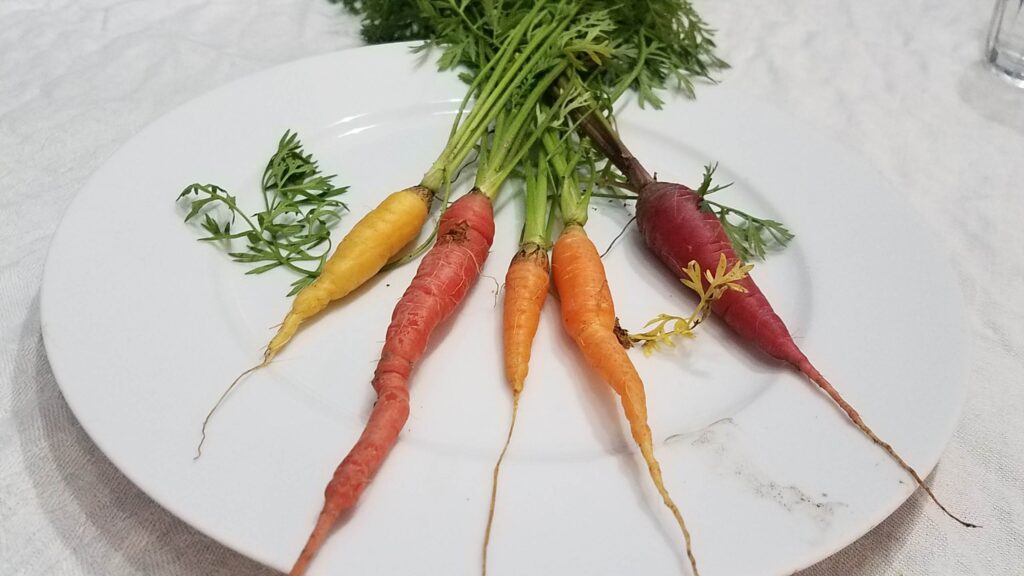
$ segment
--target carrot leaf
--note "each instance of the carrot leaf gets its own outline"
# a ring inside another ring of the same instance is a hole
[[[292,284],[292,295],[319,276],[325,258],[330,249],[330,228],[339,222],[342,214],[348,208],[337,198],[348,190],[332,183],[335,175],[323,175],[316,160],[304,151],[296,133],[287,130],[278,143],[277,150],[268,162],[261,181],[262,198],[264,210],[249,215],[239,207],[236,197],[218,185],[194,183],[188,186],[178,195],[178,201],[187,206],[186,223],[202,215],[201,227],[206,233],[199,241],[219,244],[234,261],[252,265],[246,274],[260,274],[282,266],[299,275],[299,280]],[[238,250],[232,241],[245,239],[245,250]],[[244,227],[234,232],[232,227],[240,217]],[[304,263],[317,263],[313,267]]]
[[[641,344],[645,356],[657,351],[663,346],[674,347],[676,337],[693,338],[696,327],[705,320],[711,311],[710,305],[729,291],[746,292],[745,288],[739,282],[746,277],[753,266],[737,262],[730,269],[723,253],[714,272],[709,269],[702,271],[697,261],[692,261],[683,270],[684,276],[680,281],[696,293],[699,299],[694,311],[687,317],[665,314],[660,314],[645,324],[646,331],[629,335],[630,341]]]
[[[705,165],[702,183],[695,191],[701,199],[700,208],[706,212],[713,213],[721,223],[737,255],[742,261],[764,260],[769,249],[783,249],[794,236],[785,225],[775,220],[756,217],[748,213],[706,198],[710,195],[730,187],[732,183],[721,185],[712,185],[712,179],[718,165]]]

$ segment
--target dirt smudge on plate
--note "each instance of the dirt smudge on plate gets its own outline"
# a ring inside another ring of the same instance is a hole
[[[732,418],[723,418],[695,432],[670,436],[663,441],[665,445],[688,442],[691,447],[706,455],[712,470],[722,473],[723,477],[732,478],[750,493],[761,499],[772,502],[788,512],[802,516],[814,522],[822,533],[829,528],[838,509],[848,507],[845,503],[827,499],[827,493],[820,491],[820,498],[798,486],[773,479],[767,472],[756,465],[745,448],[740,429]]]

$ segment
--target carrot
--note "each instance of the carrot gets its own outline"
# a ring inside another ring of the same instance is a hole
[[[589,113],[581,122],[581,129],[612,163],[626,176],[629,187],[637,193],[637,225],[646,245],[668,268],[682,280],[688,263],[695,260],[703,269],[713,269],[723,255],[731,268],[739,261],[731,242],[721,223],[714,214],[701,209],[702,199],[694,190],[680,184],[657,182],[622,142],[612,127],[602,117]],[[712,311],[741,337],[769,355],[793,366],[821,389],[862,433],[883,450],[904,470],[944,513],[965,527],[978,527],[955,516],[943,505],[918,473],[886,442],[877,436],[860,415],[821,374],[797,346],[785,325],[751,277],[747,276],[737,283],[743,291],[730,290],[712,304]]]
[[[525,246],[515,255],[508,269],[505,284],[505,297],[503,309],[503,351],[506,376],[516,395],[521,393],[527,376],[533,341],[539,324],[541,310],[545,301],[549,285],[549,268],[546,248],[534,244]]]
[[[730,266],[739,261],[719,220],[713,214],[700,210],[700,197],[692,190],[683,185],[650,181],[640,189],[637,204],[637,221],[640,232],[647,246],[667,266],[678,274],[689,261],[695,261],[705,268],[713,265],[724,255]],[[712,304],[712,309],[732,330],[764,352],[795,367],[830,397],[856,427],[882,449],[904,470],[911,476],[944,513],[966,527],[978,527],[955,516],[941,503],[919,474],[886,442],[879,438],[858,413],[820,373],[797,346],[785,325],[754,281],[749,276],[737,282],[746,290],[727,292]]]
[[[647,420],[646,398],[643,383],[615,333],[616,316],[603,265],[597,250],[580,224],[569,224],[563,231],[553,249],[552,266],[554,281],[560,298],[562,318],[565,330],[574,340],[587,361],[620,397],[623,409],[630,426],[631,434],[647,464],[648,471],[664,503],[671,511],[683,533],[688,558],[695,576],[699,575],[689,532],[681,514],[664,485],[660,466],[654,455],[652,436]]]
[[[424,257],[413,280],[395,307],[372,383],[378,397],[362,435],[335,471],[325,490],[325,503],[309,539],[290,572],[292,576],[304,575],[310,562],[341,515],[352,508],[396,441],[409,415],[408,381],[414,365],[421,359],[432,331],[452,313],[462,301],[477,278],[490,249],[494,233],[493,209],[489,198],[477,190],[452,203],[441,219],[437,242]]]
[[[269,363],[278,352],[291,340],[301,323],[322,311],[331,302],[346,296],[375,275],[404,247],[416,237],[426,220],[433,194],[431,190],[423,186],[415,186],[391,194],[374,209],[361,219],[345,237],[325,264],[319,277],[295,296],[290,310],[264,353],[264,362]]]
[[[538,328],[542,309],[546,300],[550,282],[547,252],[550,246],[549,217],[554,215],[548,196],[549,170],[547,162],[539,154],[535,165],[532,159],[525,163],[525,218],[520,249],[511,260],[505,279],[503,311],[503,355],[506,378],[512,389],[513,397],[512,412],[507,435],[492,472],[492,485],[483,545],[482,574],[486,575],[489,543],[493,525],[501,465],[509,447],[516,421],[520,398],[529,369],[533,341]]]
[[[528,372],[534,338],[538,328],[542,309],[546,299],[549,286],[549,272],[547,249],[532,243],[522,248],[513,258],[506,275],[503,309],[503,353],[506,377],[512,388],[513,398],[512,414],[506,438],[492,473],[492,486],[483,546],[483,572],[486,576],[488,546],[493,525],[500,469],[511,440],[517,416],[520,398]]]

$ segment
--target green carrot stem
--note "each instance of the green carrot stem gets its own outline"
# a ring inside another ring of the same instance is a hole
[[[548,227],[549,215],[551,203],[548,198],[549,168],[546,162],[535,163],[529,161],[526,165],[527,172],[525,198],[526,210],[523,234],[521,245],[533,244],[546,248],[550,246],[550,231]]]
[[[495,67],[494,82],[489,82],[481,91],[478,101],[465,120],[458,128],[454,138],[450,139],[444,150],[424,177],[425,187],[436,181],[444,169],[453,174],[483,136],[489,126],[506,106],[515,93],[514,87],[530,80],[533,71],[539,67],[547,56],[547,51],[559,37],[559,33],[565,30],[575,13],[575,8],[562,17],[542,26],[528,41],[526,45],[511,64],[506,63],[514,52],[511,47],[518,45],[518,41],[531,25],[540,19],[540,2],[531,11],[529,16],[520,21],[503,50],[504,61]]]

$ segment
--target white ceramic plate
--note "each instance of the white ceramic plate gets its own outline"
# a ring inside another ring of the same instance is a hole
[[[251,376],[215,416],[203,459],[192,461],[202,416],[239,371],[253,364],[288,306],[286,272],[251,277],[184,224],[174,196],[192,181],[219,183],[256,210],[261,169],[285,129],[297,130],[309,150],[351,190],[340,235],[388,192],[415,183],[440,149],[464,87],[399,44],[336,53],[288,64],[228,85],[178,109],[141,132],[96,173],[73,203],[53,241],[44,279],[42,325],[51,364],[70,407],[95,442],[127,476],[167,509],[226,545],[277,569],[289,568],[314,522],[329,475],[356,439],[374,398],[369,383],[392,307],[415,271],[412,265],[383,275],[305,329],[271,367]],[[792,246],[755,269],[755,277],[808,355],[874,427],[923,473],[932,469],[954,428],[964,394],[961,302],[948,266],[918,221],[874,172],[843,150],[740,94],[716,87],[702,89],[698,101],[672,100],[663,112],[625,110],[619,119],[625,139],[661,179],[697,183],[703,163],[719,161],[721,180],[737,183],[721,199],[787,223],[798,234]],[[836,552],[888,516],[915,488],[893,462],[860,435],[816,389],[791,371],[742,346],[714,321],[693,342],[650,358],[633,354],[648,388],[650,420],[668,488],[687,516],[704,576],[790,573]],[[438,331],[413,380],[411,417],[398,445],[352,515],[330,540],[313,567],[316,574],[472,574],[478,571],[491,468],[509,421],[510,396],[501,371],[496,287],[514,251],[522,215],[517,187],[512,185],[498,201],[498,233],[483,275],[455,318]],[[545,311],[515,436],[504,470],[490,565],[491,574],[681,574],[687,570],[678,528],[658,500],[627,436],[615,397],[588,372],[562,333],[553,298]],[[634,229],[604,259],[623,326],[634,329],[659,312],[689,311],[694,301],[643,249]],[[588,229],[598,246],[607,245],[630,216],[619,204],[597,201]]]

